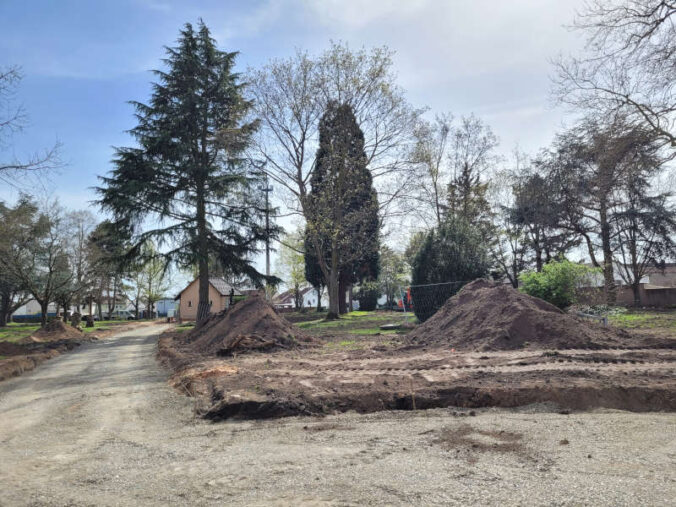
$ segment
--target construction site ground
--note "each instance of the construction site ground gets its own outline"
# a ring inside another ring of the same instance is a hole
[[[150,325],[83,345],[74,351],[60,356],[23,375],[0,383],[0,505],[473,505],[670,505],[676,495],[676,480],[673,466],[676,455],[676,419],[671,412],[640,413],[603,409],[580,412],[564,410],[550,402],[517,408],[440,408],[429,410],[381,411],[364,415],[351,412],[323,417],[301,416],[260,420],[229,420],[215,424],[194,415],[193,400],[167,385],[167,372],[155,360],[159,332],[168,329]],[[582,363],[592,370],[632,368],[647,368],[649,364]],[[341,363],[330,346],[311,351],[314,357],[326,356],[327,365]]]
[[[338,322],[308,321],[303,315],[291,316],[307,332],[321,338],[322,342],[315,346],[269,353],[248,353],[226,358],[196,354],[180,343],[181,333],[168,333],[160,339],[159,356],[175,372],[170,381],[174,387],[192,397],[198,414],[211,419],[274,417],[296,415],[317,415],[351,411],[365,413],[386,410],[416,410],[443,407],[516,407],[543,402],[554,403],[562,410],[583,410],[605,408],[638,411],[676,411],[676,336],[673,326],[676,312],[658,315],[660,325],[637,326],[630,331],[638,338],[644,333],[656,334],[668,340],[658,347],[634,346],[554,350],[529,347],[508,351],[477,352],[457,351],[450,347],[408,347],[402,330],[380,332],[379,324],[402,321],[402,314],[361,312]]]

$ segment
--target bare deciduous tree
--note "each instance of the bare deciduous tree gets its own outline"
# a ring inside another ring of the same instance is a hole
[[[396,83],[392,67],[392,52],[385,47],[366,50],[352,51],[345,45],[335,42],[328,50],[316,57],[300,51],[288,59],[272,61],[261,69],[248,71],[248,91],[255,104],[255,114],[262,122],[251,157],[265,161],[265,171],[282,192],[280,195],[291,212],[307,217],[306,203],[318,140],[318,123],[328,104],[333,101],[350,105],[365,136],[364,149],[369,167],[378,191],[381,217],[398,213],[396,205],[406,186],[405,172],[406,162],[405,150],[410,146],[413,128],[421,112],[408,104],[401,89]]]
[[[20,105],[16,105],[14,100],[17,87],[22,77],[19,68],[14,66],[0,68],[0,155],[5,151],[9,152],[0,159],[0,182],[16,188],[20,186],[19,181],[25,181],[27,175],[40,176],[60,166],[59,155],[60,142],[49,148],[35,153],[22,160],[10,153],[11,139],[14,134],[20,131],[25,127],[27,118],[24,108]]]
[[[668,0],[591,0],[575,21],[574,28],[583,31],[588,38],[584,53],[578,57],[561,58],[555,62],[556,71],[554,92],[558,99],[586,111],[592,111],[599,115],[621,112],[633,126],[648,127],[664,141],[676,149],[676,3]]]

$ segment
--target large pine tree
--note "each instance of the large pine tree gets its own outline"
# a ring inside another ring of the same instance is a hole
[[[200,21],[197,31],[189,24],[182,30],[176,48],[167,48],[166,71],[154,71],[159,81],[153,84],[153,92],[149,104],[134,102],[138,124],[130,132],[138,143],[137,147],[117,149],[112,174],[103,178],[103,185],[98,189],[101,206],[112,213],[118,226],[131,228],[136,242],[129,256],[142,252],[144,243],[154,241],[167,262],[175,261],[181,266],[199,266],[199,285],[198,324],[209,314],[209,259],[215,255],[223,266],[233,272],[246,275],[256,282],[263,278],[247,259],[257,249],[267,233],[260,225],[263,208],[253,190],[260,179],[246,161],[243,154],[257,125],[257,121],[246,121],[253,104],[243,98],[243,86],[233,68],[237,53],[219,51],[206,26]]]
[[[332,102],[328,106],[319,124],[319,147],[316,157],[316,164],[311,179],[311,191],[305,208],[309,210],[306,231],[306,244],[311,246],[314,254],[306,255],[306,261],[317,262],[329,292],[329,310],[327,318],[337,318],[340,312],[341,285],[366,278],[376,279],[378,267],[379,225],[377,195],[373,187],[371,175],[366,166],[367,160],[364,150],[364,136],[349,105]]]

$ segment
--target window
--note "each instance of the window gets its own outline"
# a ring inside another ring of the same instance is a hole
[[[188,302],[188,307],[191,308],[192,306],[192,302],[190,299]]]
[[[213,304],[212,300],[210,300],[209,303],[210,306],[214,305]]]

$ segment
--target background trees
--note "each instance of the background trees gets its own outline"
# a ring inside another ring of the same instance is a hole
[[[339,287],[341,280],[349,283],[353,277],[376,277],[378,245],[378,200],[372,185],[371,175],[366,168],[367,159],[364,150],[364,138],[350,106],[345,104],[331,103],[322,118],[320,129],[320,145],[317,155],[316,167],[312,174],[312,188],[307,202],[308,215],[306,229],[308,237],[329,292],[329,310],[327,318],[337,318],[340,312],[339,299],[344,296]]]
[[[319,145],[319,121],[332,102],[349,105],[364,136],[364,157],[379,195],[379,213],[381,217],[393,216],[406,211],[401,209],[399,200],[407,186],[407,155],[413,130],[422,110],[412,108],[406,100],[393,71],[392,52],[385,47],[353,51],[345,44],[333,43],[329,49],[316,56],[300,50],[290,58],[271,61],[261,69],[249,71],[247,80],[250,84],[248,91],[262,124],[252,148],[252,157],[266,161],[265,169],[271,180],[282,189],[280,195],[289,209],[308,219],[308,200],[311,176],[316,162],[313,156]]]
[[[414,311],[420,321],[424,321],[436,312],[446,300],[461,288],[464,283],[488,275],[490,264],[488,247],[480,230],[461,217],[450,217],[438,229],[434,229],[428,233],[413,262],[411,294],[414,302]]]
[[[386,297],[385,307],[391,310],[395,308],[396,304],[396,299],[401,295],[400,291],[407,285],[410,278],[410,266],[406,261],[404,255],[397,252],[386,245],[382,245],[380,252],[380,272],[378,280],[380,287],[380,293]]]
[[[676,63],[676,4],[670,1],[654,0],[617,0],[610,2],[603,0],[593,0],[587,4],[575,22],[575,28],[583,33],[587,40],[586,51],[580,56],[561,59],[557,62],[557,77],[554,90],[559,99],[599,118],[622,114],[631,126],[651,130],[658,138],[676,148],[676,96],[674,92],[674,71]]]
[[[73,274],[70,267],[66,243],[64,210],[56,203],[49,203],[40,211],[37,205],[25,197],[13,210],[4,209],[12,221],[7,226],[7,239],[3,242],[0,264],[8,280],[12,280],[38,302],[41,308],[41,325],[45,325],[47,321],[47,311],[49,303],[54,302],[67,291],[73,280]]]
[[[22,273],[26,272],[28,268],[28,260],[25,254],[26,245],[31,241],[31,235],[34,228],[38,213],[37,205],[27,196],[22,196],[13,208],[4,203],[0,203],[0,236],[4,239],[0,244],[0,326],[5,326],[9,317],[20,307],[32,299],[29,287]]]
[[[294,296],[294,303],[297,310],[301,309],[302,305],[301,289],[307,284],[305,276],[305,270],[304,239],[305,235],[304,231],[300,229],[292,233],[286,234],[280,241],[280,246],[278,262],[278,266],[279,276],[292,292]]]
[[[173,261],[184,267],[199,265],[199,286],[198,323],[208,315],[209,257],[215,255],[223,266],[237,274],[246,274],[253,282],[264,279],[247,258],[271,232],[261,226],[263,207],[253,190],[261,177],[243,157],[258,123],[246,119],[253,105],[243,97],[243,86],[233,69],[236,54],[218,50],[206,26],[201,21],[196,32],[189,23],[181,32],[176,48],[167,48],[167,71],[155,71],[159,81],[155,83],[149,104],[133,102],[139,123],[131,132],[138,144],[138,148],[121,148],[117,150],[114,169],[109,177],[102,178],[103,186],[98,189],[102,208],[112,213],[118,226],[125,226],[135,233],[131,255],[137,254],[145,243],[151,240],[159,245],[158,254],[167,262]],[[145,217],[159,218],[160,226],[140,232],[140,226]]]

